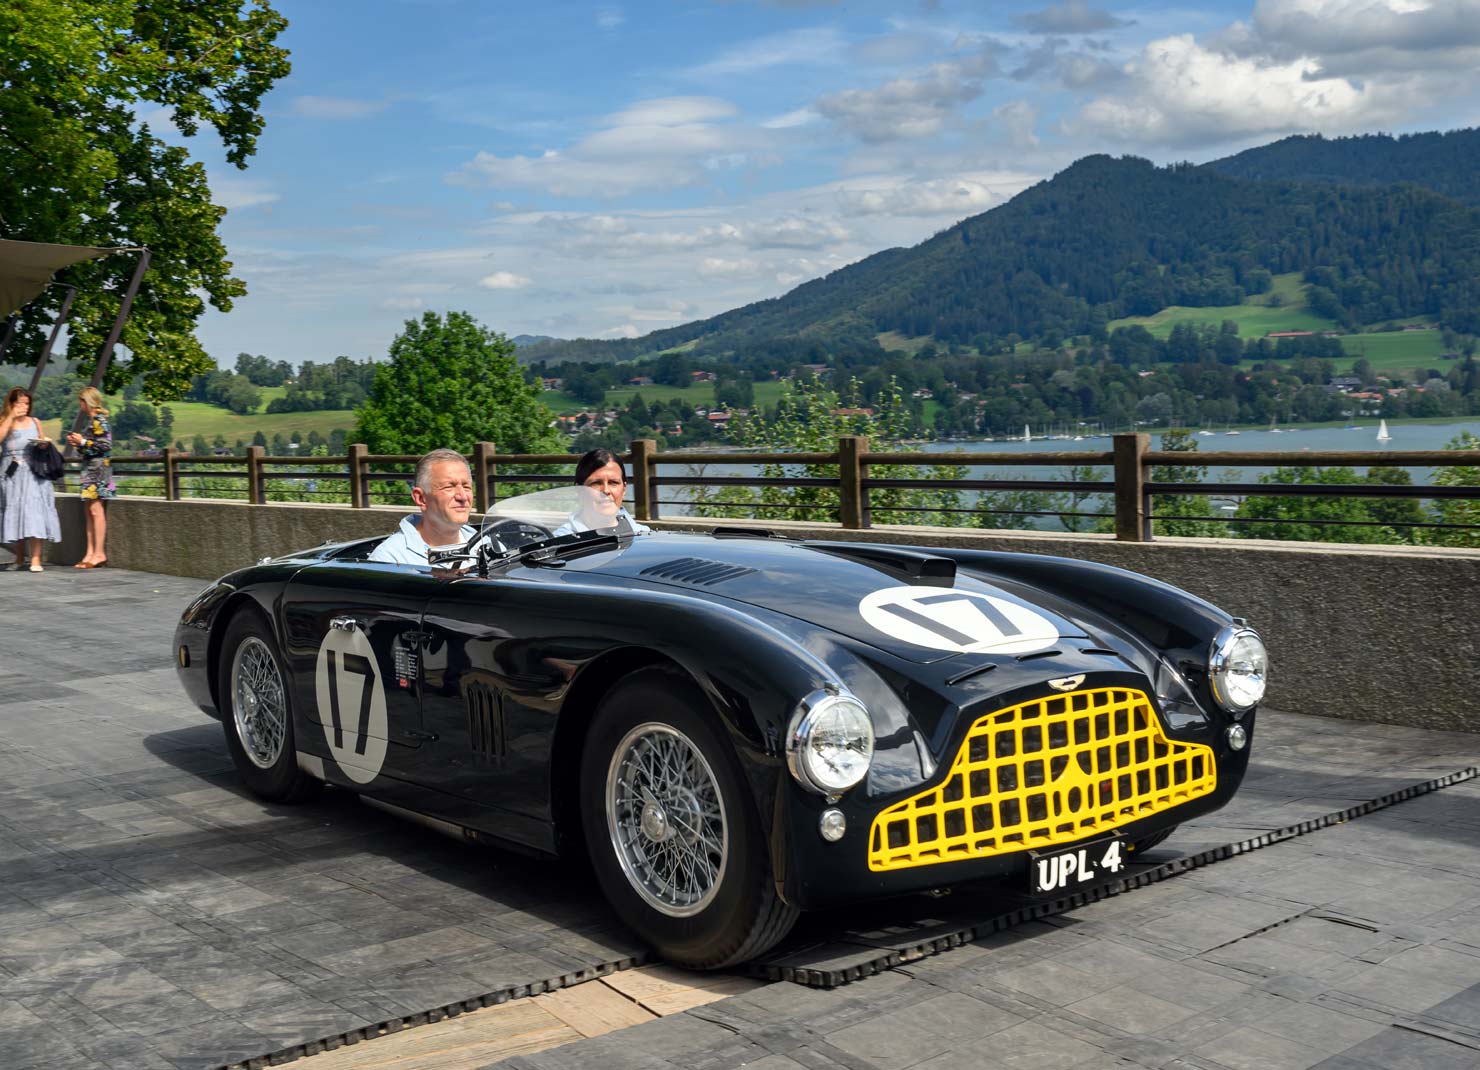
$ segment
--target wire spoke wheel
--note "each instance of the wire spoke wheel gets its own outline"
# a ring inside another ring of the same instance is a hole
[[[272,652],[261,638],[249,635],[238,646],[232,659],[229,692],[235,729],[247,758],[259,769],[272,769],[282,756],[288,719],[283,680]]]
[[[729,831],[724,802],[713,770],[699,748],[685,735],[668,724],[648,722],[632,728],[614,749],[606,777],[605,804],[608,829],[618,862],[632,887],[655,909],[671,917],[688,917],[703,911],[717,895],[728,864]]]

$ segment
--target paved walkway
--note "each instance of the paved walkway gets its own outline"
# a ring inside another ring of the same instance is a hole
[[[0,873],[0,1065],[9,1070],[200,1068],[289,1054],[320,1038],[415,1024],[460,1001],[464,1009],[578,980],[605,962],[638,963],[642,953],[574,870],[447,842],[335,792],[307,808],[270,808],[239,793],[217,726],[186,704],[169,667],[171,625],[199,583],[130,572],[0,573]],[[1480,781],[1471,781],[828,991],[784,983],[498,1065],[534,1070],[568,1066],[826,1068],[1070,1067],[1275,1068],[1480,1067]],[[1254,768],[1238,803],[1176,837],[1184,853],[1322,815],[1480,762],[1480,738],[1272,714],[1260,724]],[[787,952],[804,955],[859,936],[887,944],[891,921],[958,923],[967,909],[946,899],[810,922]]]

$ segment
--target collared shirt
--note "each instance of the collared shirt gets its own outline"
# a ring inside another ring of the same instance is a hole
[[[564,524],[554,530],[551,536],[558,537],[574,533],[594,530],[591,526],[585,523],[580,517],[579,513],[571,513]],[[603,527],[615,526],[617,517],[624,518],[631,527],[634,534],[640,535],[651,533],[651,528],[633,519],[622,506],[617,512],[611,522]]]
[[[423,540],[419,530],[422,518],[421,514],[411,514],[402,519],[397,530],[375,547],[368,557],[372,561],[413,565],[425,568],[430,567],[428,556],[429,545]],[[464,543],[476,533],[473,527],[465,525],[460,528],[459,539]]]

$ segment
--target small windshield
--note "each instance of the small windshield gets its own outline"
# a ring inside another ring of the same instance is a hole
[[[634,530],[620,506],[605,495],[584,486],[568,485],[498,501],[486,514],[480,533],[480,538],[496,539],[507,551],[521,550],[554,540],[578,542],[590,537],[633,534]]]

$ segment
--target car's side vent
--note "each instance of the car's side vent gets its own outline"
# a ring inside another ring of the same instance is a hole
[[[654,565],[642,570],[639,575],[660,579],[672,580],[700,586],[713,586],[757,571],[756,569],[697,558],[680,558]]]
[[[499,693],[486,683],[477,682],[466,686],[464,693],[468,722],[468,732],[471,750],[477,755],[489,758],[503,757],[506,752],[505,728]]]

